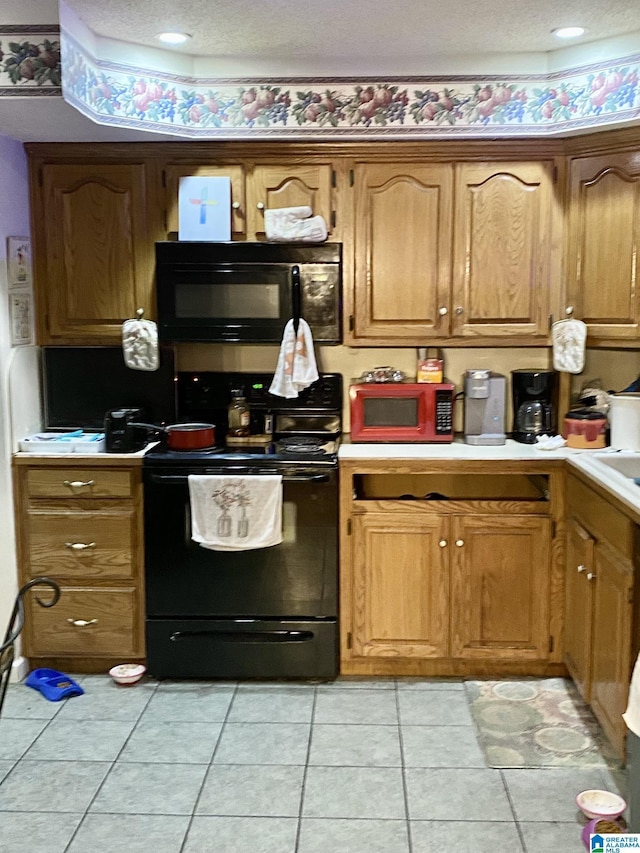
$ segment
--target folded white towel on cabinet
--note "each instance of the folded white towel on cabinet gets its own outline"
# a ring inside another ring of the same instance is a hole
[[[191,516],[191,538],[201,546],[212,550],[227,551],[249,550],[274,546],[282,541],[282,475],[257,475],[249,477],[226,475],[188,475]]]
[[[289,320],[285,327],[275,373],[269,390],[272,395],[287,398],[295,398],[299,396],[299,392],[307,387],[317,380],[319,376],[315,356],[312,334],[308,323],[300,318],[297,336],[295,334],[293,320]]]

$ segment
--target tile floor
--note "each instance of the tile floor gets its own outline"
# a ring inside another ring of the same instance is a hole
[[[79,676],[85,695],[54,704],[23,684],[10,685],[0,723],[0,853],[289,853],[568,853],[585,853],[579,836],[585,820],[575,807],[574,796],[580,789],[605,787],[624,794],[624,772],[595,769],[496,770],[485,767],[461,681],[340,679],[330,684],[293,683],[143,682],[131,688],[118,688],[105,676]]]

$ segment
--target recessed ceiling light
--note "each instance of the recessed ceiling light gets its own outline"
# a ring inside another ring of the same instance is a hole
[[[179,32],[162,32],[157,35],[157,38],[163,43],[176,45],[185,43],[187,41],[191,38],[190,34]]]
[[[552,30],[552,34],[558,38],[563,39],[567,39],[576,38],[584,34],[585,30],[584,28],[577,26],[567,27],[559,28]]]

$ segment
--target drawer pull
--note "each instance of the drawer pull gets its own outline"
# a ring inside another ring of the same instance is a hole
[[[89,487],[94,485],[95,480],[83,481],[72,481],[64,480],[63,485],[74,489],[78,488]]]
[[[65,542],[65,546],[66,548],[78,551],[82,551],[87,549],[91,549],[96,547],[95,542],[85,543],[77,543]]]
[[[460,539],[457,539],[455,542],[456,547],[461,547],[465,545],[464,540]]]
[[[577,566],[577,569],[578,573],[582,573],[586,571],[586,566],[585,566],[581,564]]]
[[[586,576],[589,581],[590,581],[596,578],[596,576],[594,573],[590,572],[588,572]]]
[[[444,548],[447,546],[447,541],[446,539],[442,539],[440,540],[439,541],[439,547]]]
[[[67,622],[77,627],[86,627],[98,623],[97,619],[86,620],[80,619],[76,619],[68,618]]]

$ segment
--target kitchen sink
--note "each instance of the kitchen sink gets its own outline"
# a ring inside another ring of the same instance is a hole
[[[632,480],[640,479],[640,454],[635,453],[631,454],[624,454],[599,454],[593,457],[595,461],[613,471],[615,471]]]

